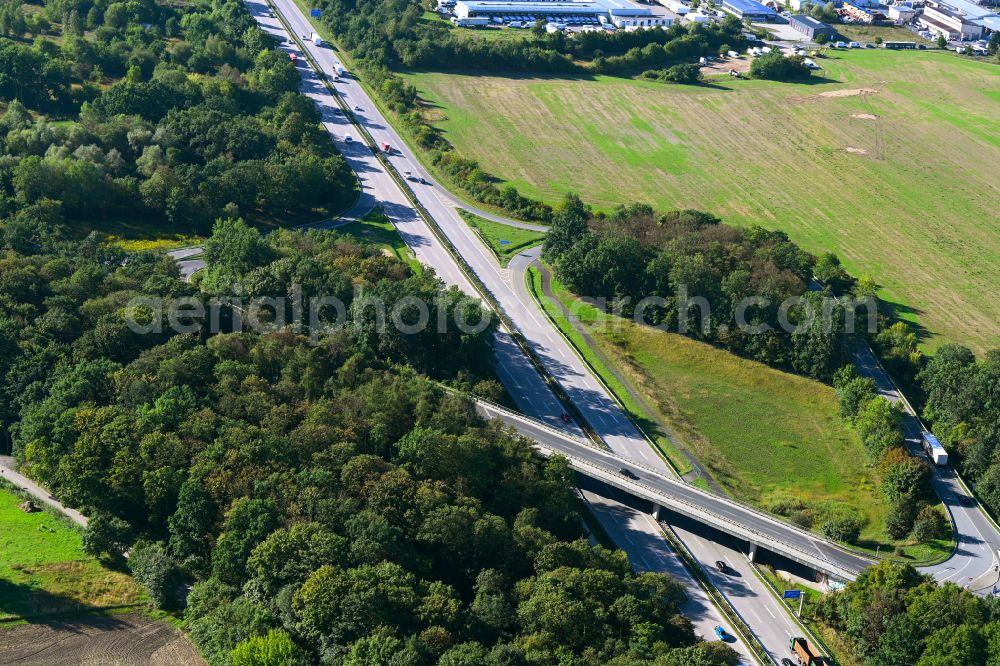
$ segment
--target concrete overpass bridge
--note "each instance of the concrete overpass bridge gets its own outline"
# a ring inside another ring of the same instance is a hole
[[[829,540],[756,509],[674,479],[651,467],[617,455],[582,438],[487,401],[476,400],[476,407],[480,415],[490,419],[499,419],[533,442],[537,451],[547,457],[556,454],[564,456],[575,471],[653,503],[655,517],[665,508],[736,537],[750,544],[748,556],[753,560],[758,547],[783,556],[839,580],[854,580],[873,560],[848,551]],[[633,472],[637,478],[631,478],[621,473],[622,468]]]

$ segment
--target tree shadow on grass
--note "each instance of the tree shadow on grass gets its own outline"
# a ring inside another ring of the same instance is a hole
[[[879,306],[880,312],[888,317],[893,321],[904,321],[910,330],[916,335],[918,342],[923,343],[929,339],[930,333],[927,328],[920,324],[917,319],[926,312],[921,309],[907,304],[891,301],[887,301],[880,297],[879,300]]]
[[[45,590],[0,578],[0,627],[6,622],[21,620],[31,622],[50,621],[57,618],[84,613],[92,613],[102,609],[62,595],[54,594]]]

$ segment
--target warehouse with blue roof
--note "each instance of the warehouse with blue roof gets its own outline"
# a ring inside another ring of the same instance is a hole
[[[773,9],[753,0],[723,0],[723,9],[733,14],[738,18],[742,19],[746,18],[754,22],[774,22],[778,16],[778,12]]]

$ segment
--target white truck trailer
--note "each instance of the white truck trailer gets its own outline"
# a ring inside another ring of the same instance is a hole
[[[948,462],[948,456],[947,452],[936,437],[931,432],[925,431],[921,433],[922,444],[925,452],[935,466],[947,466]]]
[[[311,39],[316,46],[323,46],[323,41],[319,34],[314,31],[311,36]]]

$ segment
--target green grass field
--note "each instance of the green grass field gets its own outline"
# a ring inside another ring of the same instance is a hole
[[[468,225],[473,228],[488,247],[492,250],[499,260],[502,266],[506,267],[512,257],[524,249],[537,245],[544,240],[544,233],[519,228],[495,222],[469,212],[459,208],[458,212]]]
[[[66,521],[47,512],[26,513],[17,508],[23,499],[10,490],[8,485],[0,483],[0,622],[49,614],[112,608],[142,604],[146,599],[138,585],[126,574],[108,569],[96,560],[83,553],[80,533]]]
[[[889,541],[883,532],[888,506],[878,491],[860,439],[840,420],[838,400],[834,390],[825,384],[745,359],[704,343],[609,316],[578,300],[553,278],[552,291],[590,335],[602,357],[621,372],[655,411],[655,415],[730,494],[744,501],[766,508],[776,501],[794,497],[821,511],[826,505],[850,506],[868,519],[861,536],[862,548],[888,556],[896,546],[902,546],[907,558],[917,561],[940,559],[949,553],[953,543],[947,540],[923,545]],[[545,309],[579,350],[585,346],[584,340],[549,303]],[[613,374],[591,349],[583,355],[601,368],[602,377]],[[619,397],[627,393],[620,382],[608,382]],[[633,404],[629,411],[642,411]]]
[[[647,411],[631,396],[623,383],[570,323],[553,301],[543,296],[541,275],[535,267],[529,265],[527,277],[530,289],[546,314],[579,353],[590,368],[611,391],[629,416],[656,444],[660,451],[677,474],[683,476],[692,471],[691,465],[660,430]],[[602,313],[591,307],[585,306],[574,311],[574,317],[598,319],[603,317]],[[698,479],[700,487],[707,487],[702,479]]]
[[[873,43],[879,37],[884,41],[902,41],[913,42],[930,46],[935,45],[935,41],[926,39],[920,36],[903,26],[858,24],[836,24],[836,28],[841,37],[848,41],[856,41],[864,43]]]
[[[336,229],[337,233],[345,236],[349,236],[363,243],[374,245],[382,249],[385,254],[395,257],[407,264],[418,274],[423,270],[422,265],[412,254],[391,222],[381,209],[376,209],[367,214],[361,221],[351,223]]]
[[[606,77],[576,80],[431,73],[406,75],[431,105],[427,113],[462,155],[477,159],[487,172],[508,180],[525,193],[554,203],[566,190],[578,191],[587,202],[606,208],[630,200],[643,200],[663,209],[690,207],[711,211],[730,223],[780,228],[812,252],[836,251],[852,274],[873,274],[883,287],[882,297],[898,305],[900,315],[926,328],[925,346],[931,350],[943,341],[962,341],[978,351],[1000,342],[1000,299],[995,297],[1000,270],[1000,230],[996,223],[1000,197],[1000,67],[934,51],[897,52],[868,49],[836,53],[820,60],[825,77],[810,84],[740,81],[693,87]]]

